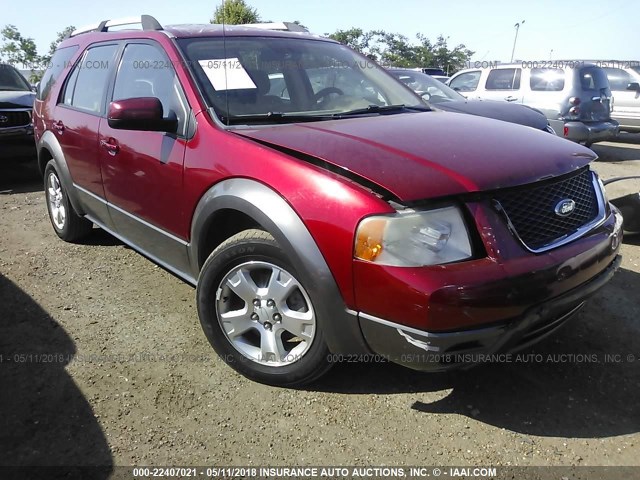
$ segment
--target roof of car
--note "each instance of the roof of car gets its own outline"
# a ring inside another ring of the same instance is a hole
[[[265,24],[240,25],[204,24],[183,24],[162,26],[155,18],[148,15],[143,15],[139,17],[130,17],[112,20],[106,20],[82,27],[76,30],[60,44],[59,49],[79,42],[89,44],[104,40],[117,40],[125,38],[159,38],[158,35],[173,38],[232,37],[250,37],[289,38],[319,40],[336,43],[334,40],[325,38],[308,32],[306,28],[289,22],[284,22]],[[139,24],[142,28],[129,28],[129,25],[135,25]]]
[[[239,36],[272,37],[297,38],[312,38],[333,41],[310,33],[266,29],[253,26],[233,25],[209,24],[182,24],[180,25],[169,25],[164,27],[164,31],[169,32],[177,38],[202,37],[230,36],[230,37]]]

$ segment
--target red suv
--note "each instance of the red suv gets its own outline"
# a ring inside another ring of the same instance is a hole
[[[494,352],[523,348],[557,328],[582,307],[587,297],[606,284],[619,264],[622,216],[608,202],[599,179],[588,165],[596,156],[587,148],[530,128],[474,116],[438,112],[370,60],[333,41],[302,33],[210,25],[163,27],[150,16],[141,17],[142,30],[108,31],[120,22],[106,22],[76,33],[62,43],[41,83],[35,107],[35,129],[51,224],[60,238],[75,242],[97,225],[196,287],[198,313],[205,333],[218,354],[236,370],[257,381],[280,385],[296,385],[317,379],[337,360],[383,358],[417,369],[440,370],[462,366]]]

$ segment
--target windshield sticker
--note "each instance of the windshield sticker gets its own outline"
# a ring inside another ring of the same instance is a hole
[[[222,59],[200,60],[199,63],[205,72],[207,77],[214,89],[218,91],[244,89],[256,89],[257,87],[242,65],[238,58],[230,58],[228,59]]]

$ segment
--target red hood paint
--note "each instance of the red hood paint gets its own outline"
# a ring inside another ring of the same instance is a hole
[[[520,185],[563,174],[578,169],[596,158],[592,151],[577,144],[531,128],[470,115],[434,111],[430,112],[374,116],[308,123],[287,124],[234,130],[239,135],[313,156],[355,173],[388,190],[401,200],[411,201]]]

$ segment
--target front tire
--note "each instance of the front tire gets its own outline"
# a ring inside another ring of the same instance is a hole
[[[212,252],[201,270],[196,293],[199,317],[205,334],[218,355],[236,371],[258,382],[280,386],[295,386],[310,383],[325,373],[330,367],[327,348],[322,328],[322,322],[313,306],[313,300],[299,279],[298,274],[286,255],[271,235],[265,231],[252,229],[238,233],[224,242]]]
[[[45,167],[44,182],[46,202],[50,220],[56,234],[63,240],[70,242],[76,241],[88,235],[92,231],[93,223],[84,218],[79,216],[73,208],[57,171],[54,160],[50,160]]]

